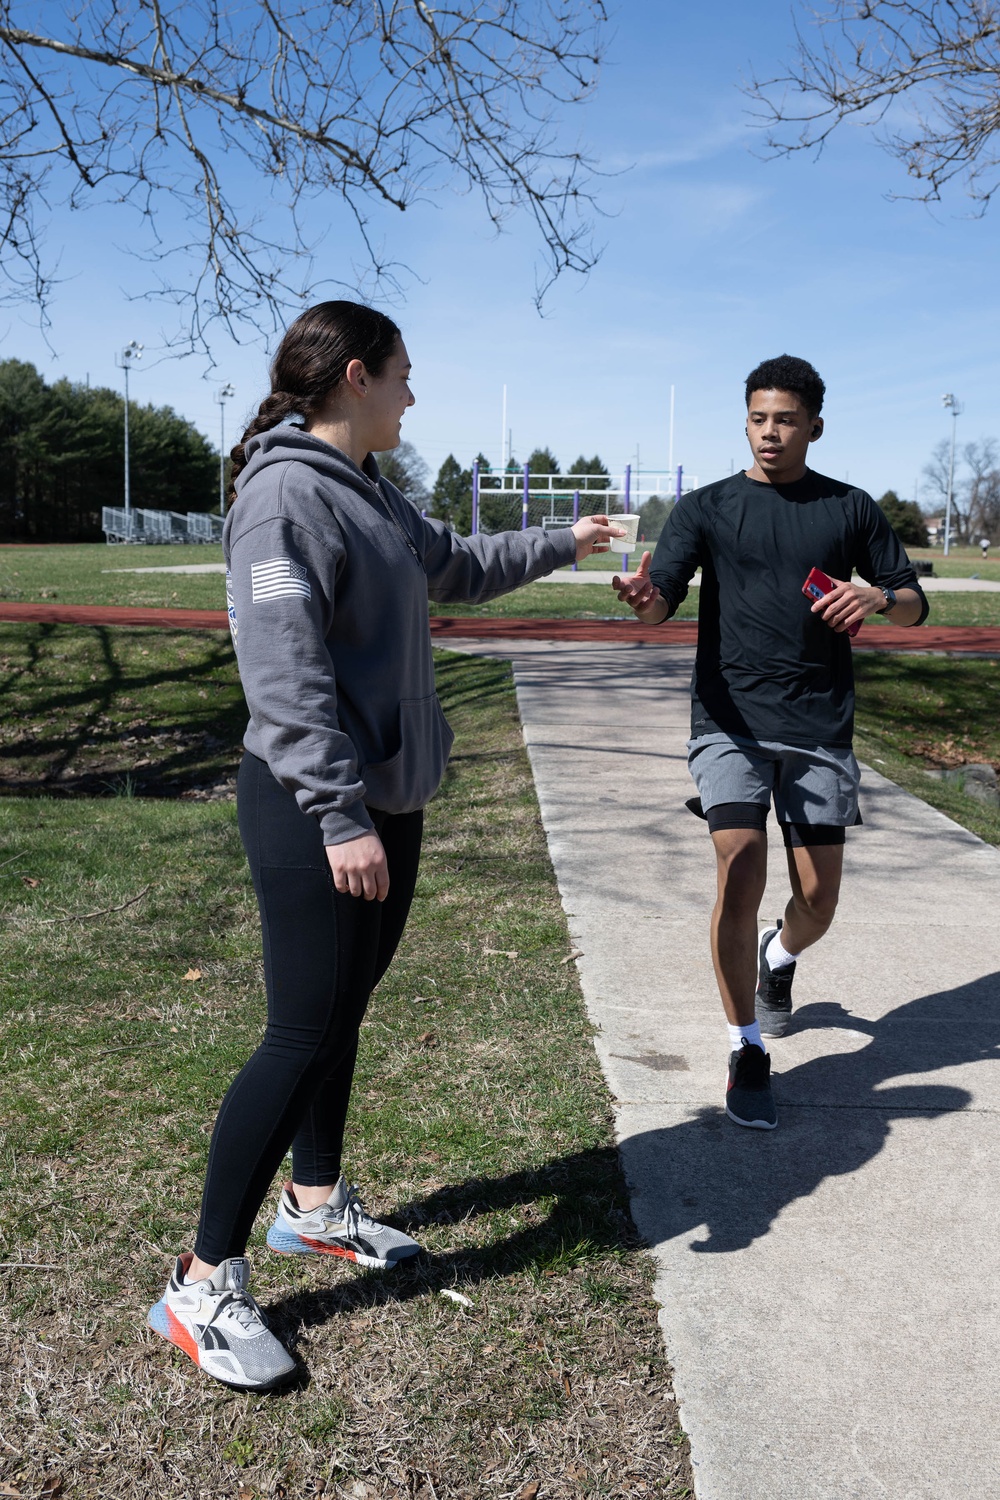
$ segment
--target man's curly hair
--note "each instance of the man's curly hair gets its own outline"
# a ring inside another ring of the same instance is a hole
[[[822,408],[825,392],[825,384],[813,366],[803,359],[785,354],[778,357],[762,361],[746,379],[746,403],[748,407],[753,393],[759,390],[779,390],[786,391],[799,397],[811,417],[818,416]]]

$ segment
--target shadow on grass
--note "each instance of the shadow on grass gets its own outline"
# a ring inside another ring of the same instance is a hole
[[[609,1147],[589,1150],[540,1166],[493,1178],[474,1178],[436,1191],[389,1216],[395,1225],[417,1234],[430,1223],[463,1223],[477,1217],[553,1199],[557,1200],[542,1220],[491,1244],[461,1247],[446,1253],[425,1253],[389,1272],[371,1271],[322,1290],[302,1291],[271,1305],[268,1312],[276,1333],[294,1349],[298,1331],[359,1310],[406,1301],[452,1289],[471,1290],[481,1283],[525,1272],[563,1272],[604,1255],[637,1251],[643,1245],[625,1207],[617,1150]]]
[[[140,666],[121,650],[122,631],[103,627],[87,627],[87,637],[97,644],[100,662],[73,660],[66,670],[67,681],[47,684],[38,672],[39,664],[66,635],[63,625],[39,625],[23,645],[24,657],[0,682],[0,699],[32,684],[30,705],[8,707],[8,714],[45,723],[46,733],[0,745],[0,791],[9,796],[99,797],[120,794],[171,797],[235,774],[248,714],[239,687],[220,684],[219,672],[236,672],[228,639],[198,639],[198,660],[163,663],[163,658]],[[161,708],[154,695],[162,693],[168,699]],[[129,705],[129,694],[140,701]]]

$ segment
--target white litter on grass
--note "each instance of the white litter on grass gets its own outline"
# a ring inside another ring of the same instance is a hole
[[[474,1302],[463,1294],[451,1289],[444,1288],[440,1290],[439,1294],[443,1297],[447,1298],[465,1307],[474,1308],[475,1306]]]

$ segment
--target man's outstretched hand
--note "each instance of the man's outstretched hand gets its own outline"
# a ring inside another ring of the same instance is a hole
[[[659,590],[650,578],[651,553],[647,551],[642,554],[638,568],[634,574],[624,576],[616,575],[611,582],[619,600],[629,605],[641,620],[648,623],[659,623],[667,617],[667,604]]]

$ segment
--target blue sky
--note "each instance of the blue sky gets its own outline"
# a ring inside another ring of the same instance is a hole
[[[414,366],[415,405],[402,429],[433,470],[452,451],[466,463],[478,449],[499,454],[502,385],[506,383],[515,458],[547,443],[564,463],[596,451],[614,471],[638,455],[642,468],[666,467],[670,385],[676,388],[675,460],[705,483],[744,463],[742,380],[757,360],[786,350],[812,359],[828,383],[827,434],[813,451],[815,467],[880,493],[891,486],[909,497],[934,444],[951,433],[940,395],[954,390],[964,402],[958,441],[1000,434],[1000,314],[995,290],[1000,207],[977,219],[959,191],[936,210],[886,197],[907,187],[899,168],[862,128],[844,129],[819,159],[765,160],[739,84],[752,72],[778,71],[790,48],[793,7],[706,0],[700,6],[635,0],[619,5],[598,92],[569,123],[606,172],[597,231],[606,248],[596,271],[556,285],[540,319],[533,305],[535,247],[527,221],[496,237],[474,198],[438,193],[433,203],[377,222],[386,246],[414,272],[390,311],[402,325]],[[34,326],[30,310],[2,309],[3,354],[34,361],[44,374],[117,385],[114,350],[133,336],[152,349],[171,320],[168,308],[134,297],[145,273],[118,248],[133,230],[121,210],[57,216],[49,245],[62,248],[62,284],[53,308],[52,357]],[[212,373],[197,358],[148,362],[132,383],[134,398],[172,405],[218,442],[216,388],[228,379],[238,392],[228,409],[226,438],[266,390],[266,349],[234,346],[219,337]],[[335,214],[324,247],[334,270],[350,262],[357,246]]]

